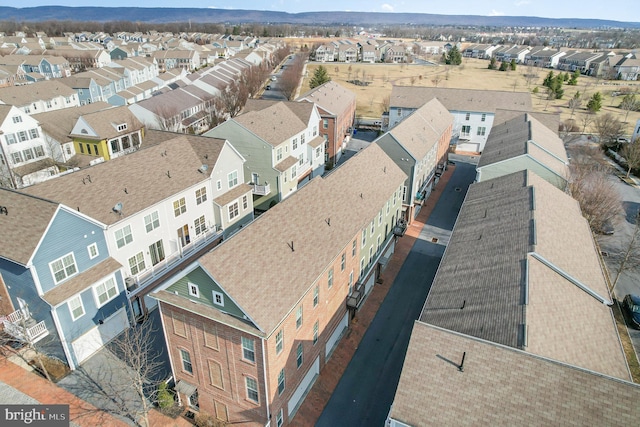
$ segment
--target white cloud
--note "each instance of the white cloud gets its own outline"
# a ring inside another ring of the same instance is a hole
[[[518,7],[527,5],[531,3],[529,0],[518,0],[514,3],[516,7],[517,5]]]
[[[489,14],[489,16],[504,16],[504,12],[496,11],[497,10],[492,10]]]
[[[391,5],[386,3],[381,5],[381,9],[386,12],[392,12],[394,11],[394,7]]]

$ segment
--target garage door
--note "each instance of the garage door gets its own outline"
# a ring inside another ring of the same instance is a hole
[[[345,313],[345,315],[332,334],[326,344],[325,351],[325,355],[327,359],[332,352],[348,326],[348,313]]]
[[[105,320],[103,324],[92,329],[73,342],[72,345],[78,365],[83,362],[115,337],[126,328],[129,326],[126,311],[122,308]]]
[[[298,387],[292,396],[288,403],[288,416],[291,417],[297,410],[319,374],[319,356],[318,356]]]

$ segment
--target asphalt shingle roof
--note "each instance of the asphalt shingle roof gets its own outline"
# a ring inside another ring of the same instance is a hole
[[[211,171],[217,160],[225,141],[217,138],[210,138],[150,130],[140,150],[85,169],[25,188],[24,192],[56,201],[79,211],[105,224],[113,224],[204,180],[205,176],[197,170],[205,163]],[[112,209],[117,203],[123,203],[122,215],[115,214]]]
[[[391,418],[412,426],[450,425],[535,426],[564,425],[634,425],[640,417],[640,389],[638,385],[518,350],[443,329],[417,321],[414,326],[398,387],[390,414]],[[464,354],[463,372],[459,369]]]
[[[374,218],[385,203],[404,181],[406,176],[377,145],[372,144],[325,177],[317,177],[284,201],[276,205],[238,233],[198,260],[201,265],[247,314],[266,335],[271,334],[307,291],[320,279],[331,262],[348,246],[360,230]]]

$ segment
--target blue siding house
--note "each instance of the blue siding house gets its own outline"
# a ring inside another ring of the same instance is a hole
[[[0,189],[0,241],[4,242],[0,249],[0,286],[5,286],[1,291],[10,297],[0,307],[4,329],[19,340],[35,343],[37,349],[66,361],[72,370],[129,326],[129,312],[122,272],[122,265],[109,256],[104,225],[60,204],[14,191]]]

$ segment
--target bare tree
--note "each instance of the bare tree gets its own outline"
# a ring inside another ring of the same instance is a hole
[[[382,99],[381,103],[383,108],[383,112],[388,112],[390,107],[390,95],[387,95]]]
[[[235,80],[230,83],[221,91],[220,96],[221,104],[226,114],[230,117],[234,117],[240,113],[248,98],[248,90],[243,84],[239,84]]]
[[[609,148],[616,144],[617,138],[623,134],[623,123],[617,117],[610,113],[606,113],[595,118],[594,125],[596,132],[599,136],[601,144],[605,147]]]
[[[155,129],[173,132],[179,132],[182,128],[179,112],[175,106],[164,103],[158,106],[154,111],[156,118],[155,123],[150,124],[149,126]]]
[[[431,80],[435,87],[438,87],[439,83],[442,81],[442,75],[438,73],[439,74],[435,74]]]
[[[156,338],[156,330],[150,321],[144,322],[133,326],[127,329],[112,342],[113,352],[131,369],[125,369],[126,377],[129,381],[137,399],[136,405],[126,405],[128,415],[141,426],[150,426],[148,415],[157,397],[156,377],[161,367],[160,354],[156,354],[153,344]]]
[[[583,135],[585,133],[587,128],[593,121],[594,117],[593,113],[589,112],[587,112],[582,115],[580,121],[582,125],[582,131]]]
[[[640,165],[640,138],[637,138],[632,142],[624,145],[620,151],[620,154],[624,157],[627,167],[627,179],[630,175],[632,169],[637,169]]]
[[[600,150],[589,146],[582,146],[574,149],[570,166],[569,189],[572,196],[578,201],[583,215],[586,219],[591,229],[596,232],[602,231],[605,224],[615,218],[621,210],[621,199],[610,177],[609,169]]]
[[[629,93],[624,96],[622,101],[620,104],[619,108],[623,109],[626,113],[625,114],[625,118],[624,122],[627,123],[628,116],[630,111],[636,111],[640,103],[637,100],[635,94]]]
[[[636,270],[640,269],[640,217],[638,216],[639,212],[635,215],[635,225],[631,236],[628,242],[623,246],[621,250],[613,253],[609,253],[609,255],[613,260],[614,264],[617,265],[613,279],[610,281],[611,285],[610,292],[615,296],[615,288],[623,272]]]
[[[241,84],[245,86],[247,92],[248,98],[253,98],[260,90],[264,82],[267,78],[269,74],[269,70],[264,66],[258,66],[254,65],[250,67],[243,70],[240,76]]]
[[[576,109],[579,108],[582,104],[582,99],[581,95],[579,91],[577,91],[575,95],[569,100],[568,105],[571,111],[571,116],[572,118],[574,114]]]
[[[296,55],[293,61],[285,70],[282,74],[280,82],[280,90],[285,97],[289,100],[293,99],[294,96],[302,77],[302,72],[304,68],[304,61],[300,55]]]

